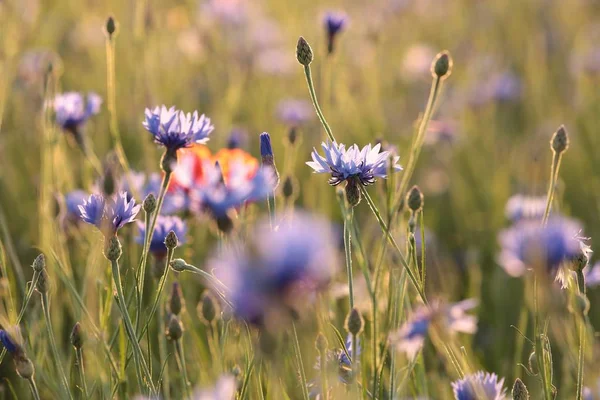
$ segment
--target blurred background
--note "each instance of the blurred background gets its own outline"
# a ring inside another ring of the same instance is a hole
[[[303,71],[294,56],[298,36],[305,36],[316,56],[312,66],[317,92],[326,116],[340,142],[362,146],[380,140],[395,147],[402,165],[407,159],[415,126],[424,108],[431,83],[430,63],[439,51],[450,50],[455,66],[445,84],[412,181],[424,192],[430,294],[453,301],[468,297],[480,297],[478,334],[463,341],[474,363],[505,378],[509,384],[518,376],[535,383],[517,363],[527,364],[530,347],[518,348],[519,335],[510,325],[519,325],[520,310],[528,299],[523,281],[509,277],[496,263],[498,232],[509,224],[505,216],[506,201],[512,194],[546,195],[551,159],[549,140],[559,125],[564,123],[572,141],[561,168],[556,209],[583,222],[585,235],[593,239],[600,234],[600,137],[597,133],[600,110],[600,3],[589,0],[500,0],[495,2],[472,0],[275,1],[214,0],[0,0],[0,234],[5,256],[0,262],[22,270],[26,279],[32,275],[28,266],[40,250],[69,254],[66,269],[79,279],[103,278],[101,250],[90,253],[97,236],[84,229],[76,242],[69,242],[58,221],[61,196],[75,189],[89,190],[96,178],[71,139],[58,129],[45,129],[44,87],[48,81],[58,91],[94,92],[107,99],[106,35],[103,30],[109,14],[119,23],[115,40],[116,112],[125,154],[133,170],[159,172],[160,151],[142,126],[144,108],[164,104],[188,111],[197,110],[211,117],[216,129],[208,146],[213,152],[227,145],[233,131],[242,139],[242,147],[258,158],[258,134],[270,132],[279,169],[295,179],[294,204],[341,221],[334,190],[304,164],[325,137],[311,107]],[[558,329],[555,338],[555,384],[573,394],[575,366],[569,347],[574,339]],[[106,102],[100,114],[87,123],[86,132],[98,157],[103,161],[113,148]],[[198,222],[181,253],[200,266],[216,238]],[[334,52],[328,55],[323,16],[328,10],[347,14],[347,24],[336,39]],[[80,314],[67,298],[56,297],[54,306],[64,339]],[[377,243],[381,234],[365,203],[355,211],[366,241]],[[591,289],[591,322],[599,327],[600,313],[595,310],[600,294]],[[192,305],[198,300],[197,282],[185,282],[184,292]],[[299,142],[293,153],[286,143],[291,128],[295,128]],[[433,367],[432,382],[448,381],[443,369]],[[591,383],[599,371],[590,366],[585,376]],[[450,389],[442,389],[431,398],[450,398]],[[13,374],[5,359],[0,375]],[[140,253],[131,240],[131,260]],[[4,275],[1,290],[7,292],[10,282]],[[43,342],[31,344],[37,353],[43,350]],[[383,187],[371,189],[375,197]]]

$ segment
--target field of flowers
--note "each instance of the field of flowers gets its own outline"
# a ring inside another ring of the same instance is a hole
[[[293,1],[263,0],[0,0],[0,400],[19,399],[372,400],[600,400],[600,310],[600,263],[593,251],[600,229],[600,93],[600,5],[590,0],[372,0]]]

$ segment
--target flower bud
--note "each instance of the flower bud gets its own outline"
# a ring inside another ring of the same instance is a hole
[[[359,182],[357,178],[349,178],[346,185],[345,190],[346,198],[350,206],[354,207],[360,203],[361,199],[361,191],[359,186]]]
[[[106,258],[110,261],[117,261],[122,254],[122,247],[120,242],[117,236],[111,236],[108,240],[108,242],[105,247],[104,254]]]
[[[79,322],[77,322],[74,326],[70,335],[70,341],[74,348],[78,350],[82,348],[83,344],[83,340],[84,340],[81,326]]]
[[[431,70],[433,78],[439,78],[443,80],[450,76],[452,71],[453,61],[451,57],[449,52],[445,50],[437,54],[431,66]]]
[[[179,315],[183,307],[183,301],[184,303],[183,297],[180,286],[178,282],[173,282],[171,293],[169,300],[169,306],[171,313],[176,314],[174,315]]]
[[[323,333],[319,332],[315,342],[315,348],[321,353],[325,353],[328,347],[328,342],[326,337]]]
[[[406,202],[409,208],[414,212],[418,212],[422,208],[423,204],[423,195],[418,186],[414,185],[408,192]]]
[[[275,165],[274,156],[272,148],[270,135],[266,132],[260,133],[260,146],[261,160],[263,165],[271,168],[275,177],[276,181],[274,188],[279,184],[279,174]]]
[[[362,317],[360,313],[356,307],[355,307],[350,310],[347,316],[345,323],[346,330],[353,335],[358,336],[362,331],[364,326],[364,322]]]
[[[210,291],[205,290],[202,295],[200,302],[197,309],[200,319],[207,325],[211,325],[216,318],[220,311],[219,308],[219,304]]]
[[[156,210],[157,202],[155,195],[151,193],[146,196],[146,197],[143,202],[143,209],[146,213],[147,214],[151,214]]]
[[[528,390],[527,389],[524,383],[518,378],[517,378],[513,386],[512,391],[512,396],[513,400],[528,400],[530,399]]]
[[[529,357],[528,361],[529,367],[530,372],[535,375],[537,375],[539,372],[538,364],[537,360],[537,356],[535,352],[532,352]]]
[[[115,19],[111,16],[109,16],[106,22],[104,29],[108,39],[111,39],[117,30],[118,26],[118,24]]]
[[[33,377],[35,370],[34,366],[30,359],[23,353],[18,355],[14,358],[15,366],[16,371],[19,376],[24,379],[30,379]]]
[[[228,215],[221,215],[223,216],[218,216],[215,220],[217,227],[219,231],[225,234],[228,234],[232,232],[234,227],[234,222],[232,218]]]
[[[183,332],[183,326],[181,322],[177,316],[173,314],[171,314],[168,322],[166,331],[166,335],[169,340],[175,341],[181,339]]]
[[[305,66],[309,66],[313,59],[313,53],[311,48],[307,41],[301,36],[300,36],[297,43],[297,48],[296,53],[297,59],[299,63]]]
[[[168,149],[167,149],[163,155],[161,159],[161,169],[166,173],[171,173],[176,165],[178,159],[176,150]]]
[[[298,139],[298,131],[297,127],[291,126],[288,132],[287,139],[290,145],[294,146],[296,143]]]
[[[167,249],[170,250],[174,250],[178,245],[178,239],[174,231],[172,229],[167,235],[164,242]]]
[[[568,134],[563,124],[558,129],[553,135],[551,141],[551,148],[556,154],[560,154],[567,150],[569,146],[569,139]]]
[[[185,261],[185,260],[178,258],[179,259],[175,259],[170,262],[170,266],[174,271],[178,272],[182,272],[188,269],[188,265]]]
[[[284,179],[283,183],[282,192],[285,199],[294,199],[297,192],[296,187],[297,185],[293,177],[289,176],[288,176]]]
[[[45,258],[44,254],[41,254],[37,256],[32,265],[33,270],[36,272],[41,272],[46,266]]]
[[[36,285],[36,290],[40,293],[47,293],[49,290],[50,286],[49,277],[46,269],[43,269],[39,274]]]

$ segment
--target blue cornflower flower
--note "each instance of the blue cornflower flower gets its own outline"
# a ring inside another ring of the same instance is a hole
[[[18,351],[19,351],[20,347],[20,345],[14,341],[14,340],[7,331],[3,330],[0,329],[0,342],[9,353],[13,354]]]
[[[221,375],[218,379],[214,386],[210,388],[196,388],[190,399],[199,400],[233,400],[236,398],[237,384],[235,377],[231,375]]]
[[[92,116],[99,112],[102,100],[96,93],[88,93],[86,100],[84,95],[78,92],[68,92],[57,95],[54,100],[53,105],[55,113],[56,121],[63,129],[74,132]]]
[[[380,152],[381,144],[377,144],[373,148],[370,144],[363,147],[362,150],[355,144],[346,149],[344,144],[338,144],[335,142],[323,142],[322,147],[324,151],[325,157],[321,157],[315,148],[311,154],[313,161],[305,162],[313,169],[315,173],[332,173],[328,183],[334,187],[342,182],[355,178],[359,180],[362,185],[365,186],[375,183],[376,178],[386,178],[389,171],[390,153],[386,151]],[[403,170],[401,166],[397,164],[399,157],[395,156],[391,160],[394,171],[398,171]]]
[[[524,220],[501,232],[498,239],[502,249],[497,260],[508,274],[514,277],[520,277],[529,269],[545,271],[551,279],[555,279],[561,282],[563,288],[569,284],[567,279],[570,275],[568,271],[569,265],[581,255],[589,256],[590,250],[581,234],[581,224],[575,220],[563,217],[551,217],[546,225],[542,225],[539,220]]]
[[[313,119],[315,114],[312,104],[305,100],[297,99],[287,99],[282,101],[278,104],[277,115],[280,120],[291,128],[297,128]]]
[[[265,160],[266,159],[273,159],[273,150],[272,148],[270,135],[266,132],[264,132],[260,134],[260,154],[264,164]]]
[[[119,187],[119,191],[127,192],[127,200],[130,201],[136,193],[140,198],[145,199],[151,193],[158,199],[162,183],[162,176],[157,173],[152,173],[148,175],[142,172],[138,172],[131,170],[120,180]],[[184,209],[185,203],[182,193],[174,191],[166,193],[163,202],[160,213],[164,215],[169,215],[174,214]]]
[[[80,214],[79,209],[79,205],[83,204],[86,199],[90,196],[85,191],[81,190],[75,190],[68,193],[65,197],[65,205],[66,209],[67,217],[74,217],[79,218]]]
[[[442,327],[452,334],[459,332],[473,334],[477,329],[477,317],[465,313],[469,310],[477,306],[477,301],[473,299],[469,299],[457,303],[448,305],[439,302],[431,304],[430,306],[422,306],[415,311],[410,319],[395,333],[389,338],[398,351],[404,352],[408,358],[413,359],[423,346],[427,335],[431,326],[434,321],[441,323]]]
[[[452,383],[453,392],[456,400],[503,400],[507,399],[503,385],[504,385],[504,378],[500,379],[496,374],[480,371],[473,374],[469,375],[462,379],[456,381]]]
[[[245,144],[247,138],[247,134],[244,130],[237,128],[231,129],[230,135],[227,142],[227,148],[230,149],[243,148]]]
[[[505,213],[508,219],[513,222],[517,222],[524,219],[532,219],[541,221],[544,215],[547,200],[545,196],[528,196],[517,194],[508,199],[505,209]]]
[[[134,198],[128,199],[127,192],[120,192],[117,195],[107,199],[103,196],[98,194],[93,194],[79,206],[80,216],[83,221],[95,226],[106,234],[116,235],[117,231],[126,224],[134,221],[142,205],[136,205]]]
[[[246,168],[235,163],[230,166],[230,172],[226,183],[220,167],[217,162],[214,166],[205,169],[206,181],[193,187],[191,193],[192,211],[199,212],[207,212],[215,219],[220,229],[226,232],[232,228],[230,214],[235,209],[242,206],[246,202],[253,202],[267,198],[273,191],[275,183],[275,178],[271,168],[261,166],[253,176],[249,176]]]
[[[348,335],[345,342],[346,352],[341,349],[338,353],[338,374],[339,378],[342,383],[349,384],[353,382],[353,376],[354,374],[352,362],[351,360],[355,358],[355,356],[357,360],[362,350],[360,345],[360,341],[361,340],[357,339],[357,347],[355,355],[354,350],[352,347],[352,336]]]
[[[297,211],[292,219],[272,230],[268,220],[261,221],[250,236],[250,240],[243,249],[233,249],[222,252],[210,262],[210,267],[228,289],[228,296],[234,308],[234,313],[240,318],[252,323],[270,325],[278,321],[264,320],[268,317],[283,316],[287,311],[296,309],[307,304],[318,290],[327,285],[333,276],[337,262],[337,251],[331,225],[325,220]]]
[[[168,109],[164,105],[161,107],[157,107],[153,110],[145,109],[145,120],[142,125],[153,135],[155,142],[163,146],[168,150],[172,152],[177,151],[178,149],[190,147],[194,144],[201,144],[206,143],[209,139],[209,134],[213,131],[214,127],[209,119],[204,114],[200,115],[195,110],[193,114],[183,112],[172,107]]]
[[[151,253],[160,258],[168,253],[164,242],[167,235],[172,230],[177,236],[179,245],[185,243],[186,239],[187,227],[184,221],[177,217],[166,216],[158,215],[153,234],[150,243],[149,249]],[[138,222],[139,234],[136,238],[136,243],[143,245],[146,232],[145,224]]]
[[[344,28],[348,20],[348,16],[342,12],[336,12],[328,11],[324,16],[323,21],[327,32],[328,52],[329,54],[333,53],[334,49],[334,44],[335,38]]]
[[[596,262],[593,266],[586,266],[583,271],[584,273],[586,286],[591,287],[595,287],[600,285],[600,262]]]

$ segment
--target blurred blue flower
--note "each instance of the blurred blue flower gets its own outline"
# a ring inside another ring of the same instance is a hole
[[[335,40],[336,36],[343,30],[348,21],[348,17],[345,13],[341,12],[336,12],[330,11],[326,12],[323,18],[324,25],[327,33],[328,53],[330,54],[334,52],[334,48]]]
[[[474,373],[452,383],[453,392],[456,400],[503,400],[507,399],[504,387],[504,378],[500,379],[496,374],[479,371]]]
[[[191,400],[236,400],[237,384],[235,377],[231,375],[222,375],[212,388],[201,388],[195,389],[190,399]]]
[[[270,135],[266,132],[264,132],[260,134],[260,151],[261,157],[264,163],[265,158],[266,158],[270,157],[272,161],[273,156],[273,152],[272,148]]]
[[[362,185],[366,186],[374,183],[377,178],[386,178],[389,171],[390,161],[394,171],[402,170],[401,166],[397,163],[399,156],[390,157],[390,153],[385,151],[380,152],[381,144],[377,144],[373,148],[370,144],[365,146],[362,150],[355,144],[350,147],[346,150],[345,145],[329,142],[322,142],[322,147],[324,151],[325,157],[320,156],[315,148],[311,154],[313,160],[305,163],[313,169],[315,173],[331,173],[329,184],[335,186],[351,178],[355,178],[359,180]]]
[[[74,132],[92,116],[96,114],[100,111],[100,107],[102,103],[102,99],[95,93],[88,93],[86,100],[84,95],[78,92],[68,92],[59,94],[55,98],[53,104],[57,124],[66,130]]]
[[[575,220],[563,217],[551,217],[546,225],[542,225],[539,220],[522,220],[499,234],[498,238],[501,248],[498,261],[508,274],[514,277],[523,276],[527,270],[534,269],[546,271],[551,279],[559,280],[564,288],[569,284],[565,277],[571,276],[567,272],[570,263],[583,253],[588,257],[590,250],[581,235],[582,225]]]
[[[362,351],[358,337],[357,339],[357,349],[356,356],[352,347],[352,338],[349,334],[346,339],[345,344],[347,354],[343,349],[338,352],[338,374],[339,378],[342,383],[349,384],[353,382],[354,373],[353,372],[351,359],[354,359],[355,355],[358,359]]]
[[[191,188],[191,210],[197,212],[207,212],[216,219],[228,217],[229,212],[241,206],[246,202],[251,202],[265,199],[272,193],[275,182],[275,178],[270,168],[260,167],[254,176],[249,176],[247,169],[235,163],[231,165],[227,182],[225,182],[220,166],[217,162],[214,166],[207,166],[204,172],[206,181]]]
[[[477,317],[467,314],[467,311],[473,309],[477,304],[476,299],[468,299],[451,305],[439,302],[433,303],[429,306],[422,306],[418,308],[407,322],[396,332],[390,336],[391,343],[395,346],[397,350],[405,353],[409,359],[413,359],[423,346],[430,327],[434,320],[438,323],[451,334],[458,332],[473,334],[477,329]]]
[[[86,199],[88,198],[89,194],[82,190],[75,190],[68,193],[65,197],[65,205],[66,209],[67,217],[72,217],[79,218],[80,214],[79,209],[79,205],[83,204]]]
[[[148,175],[142,172],[138,172],[131,170],[119,181],[119,191],[127,192],[127,201],[131,200],[136,195],[144,199],[151,193],[158,199],[162,183],[162,176],[158,173],[152,173]],[[173,191],[165,193],[165,195],[160,213],[164,215],[169,215],[174,214],[183,210],[185,206],[185,199],[182,193],[177,191]]]
[[[80,217],[85,222],[94,225],[106,235],[110,234],[115,235],[120,228],[129,223],[134,221],[142,205],[136,205],[134,198],[128,199],[127,192],[121,192],[108,199],[99,194],[91,194],[79,207]]]
[[[331,225],[323,219],[297,211],[279,226],[272,229],[269,220],[260,221],[250,236],[250,240],[243,249],[233,248],[219,253],[209,264],[209,269],[214,271],[228,289],[227,296],[233,305],[236,316],[251,323],[265,324],[269,327],[277,326],[280,321],[273,321],[267,317],[284,316],[289,310],[296,310],[310,303],[316,292],[324,288],[331,280],[338,264],[336,244]]]
[[[277,109],[277,115],[280,120],[291,128],[296,128],[308,122],[314,118],[314,110],[312,104],[305,100],[297,99],[286,99],[279,102]]]
[[[227,144],[227,148],[230,149],[243,148],[245,145],[247,135],[245,131],[241,129],[232,129],[229,136]]]
[[[213,131],[214,127],[211,123],[210,119],[203,114],[199,116],[197,110],[192,114],[183,112],[172,107],[168,109],[163,105],[162,107],[157,107],[153,110],[145,109],[145,118],[143,125],[153,136],[155,142],[165,147],[172,152],[182,148],[190,147],[194,144],[201,144],[206,143],[209,139],[209,134]]]
[[[544,215],[546,204],[546,196],[529,196],[517,194],[508,199],[505,209],[505,215],[510,221],[515,222],[525,219],[529,219],[541,221]]]
[[[587,266],[583,269],[585,280],[586,286],[591,287],[595,287],[600,285],[600,262],[596,262],[592,267]]]
[[[3,330],[0,329],[0,342],[9,353],[13,354],[18,351],[20,346],[16,343],[7,331]]]
[[[167,235],[172,230],[177,236],[179,245],[186,243],[187,226],[179,217],[158,215],[153,235],[150,242],[149,251],[156,256],[161,257],[167,253],[167,249],[164,242]],[[146,228],[144,223],[138,221],[139,234],[136,238],[136,242],[143,246],[146,232]]]
[[[485,75],[485,80],[475,87],[470,95],[469,101],[472,106],[481,106],[495,102],[511,102],[520,99],[522,92],[522,81],[517,75],[509,71],[490,75],[489,73]]]

